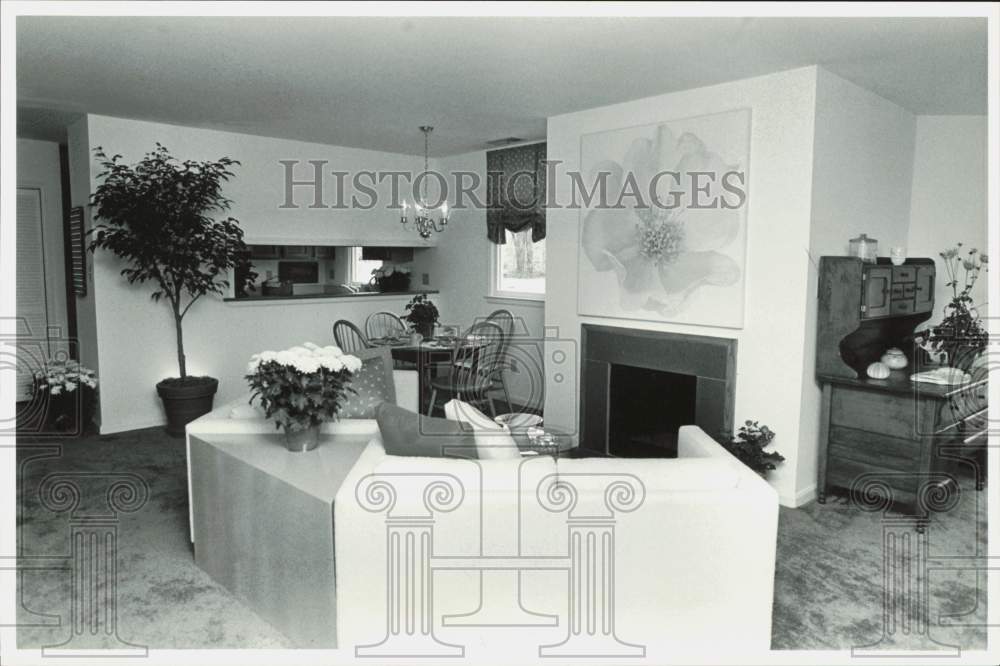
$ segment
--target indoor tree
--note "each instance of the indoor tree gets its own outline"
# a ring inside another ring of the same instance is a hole
[[[233,175],[230,168],[240,163],[226,156],[214,161],[178,160],[162,145],[156,142],[156,147],[135,164],[124,164],[121,155],[108,156],[100,146],[94,149],[103,171],[98,176],[100,183],[90,198],[98,223],[91,231],[90,250],[107,249],[128,263],[120,272],[132,284],[153,283],[152,299],[157,302],[165,300],[172,312],[175,328],[179,378],[167,379],[156,385],[168,411],[168,430],[182,433],[184,424],[201,414],[190,413],[205,408],[202,404],[187,410],[184,414],[171,414],[171,401],[176,398],[191,403],[191,397],[208,395],[208,412],[218,381],[209,377],[191,377],[187,375],[182,322],[193,304],[206,294],[224,294],[229,287],[228,274],[232,269],[242,283],[250,284],[257,276],[250,270],[249,255],[238,221],[231,217],[217,220],[212,217],[229,211],[231,203],[222,193],[222,187]]]

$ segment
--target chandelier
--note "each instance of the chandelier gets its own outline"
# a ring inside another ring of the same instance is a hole
[[[421,238],[428,239],[433,231],[439,233],[443,231],[448,223],[448,205],[446,201],[436,208],[432,208],[427,205],[427,183],[429,171],[428,160],[428,153],[429,135],[433,130],[433,126],[421,126],[420,130],[424,135],[424,170],[421,197],[414,202],[414,223],[417,231]],[[409,221],[407,215],[408,204],[404,198],[402,205],[402,213],[400,221],[405,228]],[[440,221],[434,219],[435,214],[439,215]]]

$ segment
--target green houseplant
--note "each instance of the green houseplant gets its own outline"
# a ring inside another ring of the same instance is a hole
[[[103,180],[90,197],[98,224],[91,231],[90,252],[102,249],[112,252],[128,264],[120,272],[130,284],[153,283],[151,298],[155,302],[166,300],[174,319],[179,377],[165,379],[157,384],[157,391],[165,405],[168,433],[182,436],[187,423],[210,410],[219,381],[211,377],[188,376],[186,366],[182,322],[192,305],[206,294],[223,294],[229,285],[228,276],[231,268],[248,286],[256,277],[249,264],[249,253],[237,220],[231,217],[216,221],[211,215],[227,212],[232,202],[222,195],[222,185],[232,177],[231,167],[240,163],[227,157],[212,161],[179,161],[160,143],[135,164],[123,164],[121,155],[107,156],[100,146],[94,149],[104,171],[97,177]]]
[[[438,322],[439,314],[437,307],[429,300],[425,294],[419,294],[412,299],[406,306],[406,314],[402,318],[411,324],[413,328],[425,338],[432,337],[435,324]]]
[[[776,451],[767,451],[763,450],[774,440],[775,433],[765,425],[760,425],[758,421],[747,420],[734,437],[729,437],[727,442],[722,445],[731,453],[749,467],[762,476],[766,476],[768,472],[775,469],[777,464],[784,461],[784,457]]]

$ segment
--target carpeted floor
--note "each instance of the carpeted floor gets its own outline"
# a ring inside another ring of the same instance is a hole
[[[107,511],[106,491],[109,473],[131,473],[148,482],[150,498],[139,511],[118,514],[118,591],[118,635],[123,641],[152,648],[261,648],[292,647],[280,633],[221,588],[195,565],[188,534],[184,440],[167,437],[159,428],[120,434],[58,441],[19,441],[19,544],[21,560],[18,646],[37,647],[63,643],[69,636],[71,577],[66,558],[70,545],[70,519],[66,512],[55,513],[41,504],[39,486],[54,473],[68,472],[82,489],[80,512]],[[882,633],[883,514],[863,512],[841,500],[833,499],[826,506],[813,503],[801,509],[781,509],[779,526],[772,644],[775,649],[843,649],[879,643]],[[930,571],[929,596],[930,639],[915,632],[903,633],[901,624],[881,647],[981,649],[985,647],[985,578],[968,571]],[[970,557],[985,552],[986,494],[973,491],[971,480],[963,480],[961,498],[953,509],[935,515],[926,533],[930,557]],[[113,645],[112,637],[89,637],[93,647]]]

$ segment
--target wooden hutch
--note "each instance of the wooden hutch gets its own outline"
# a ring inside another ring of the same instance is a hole
[[[953,478],[948,471],[961,461],[955,450],[972,443],[985,443],[986,379],[950,386],[910,381],[910,374],[928,369],[915,350],[912,335],[917,325],[930,318],[934,309],[935,264],[931,258],[910,259],[896,267],[885,258],[868,264],[855,257],[821,257],[819,275],[816,374],[822,390],[817,493],[819,503],[824,503],[828,492],[836,490],[850,493],[854,500],[871,507],[892,504],[925,520],[929,510],[945,506],[944,500]],[[890,346],[902,349],[908,360],[907,368],[892,371],[886,379],[870,379],[865,372]],[[983,469],[977,469],[977,488],[981,488]]]

